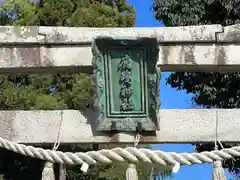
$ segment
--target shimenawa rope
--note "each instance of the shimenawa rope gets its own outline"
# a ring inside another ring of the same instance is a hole
[[[133,147],[121,148],[116,148],[109,150],[105,149],[97,151],[90,151],[85,153],[81,152],[76,153],[47,150],[40,148],[36,148],[32,146],[28,146],[14,142],[9,141],[0,137],[0,147],[7,149],[14,152],[19,153],[25,156],[29,156],[34,158],[38,158],[44,160],[54,163],[54,162],[64,164],[70,164],[70,165],[86,163],[90,165],[95,165],[99,163],[107,164],[112,163],[113,160],[121,162],[126,161],[135,164],[139,163],[141,161],[153,164],[153,163],[163,165],[173,165],[179,163],[183,165],[187,165],[208,163],[212,163],[217,160],[230,159],[236,156],[240,156],[240,146],[233,147],[228,149],[216,150],[210,152],[192,153],[184,153],[166,152],[159,150],[153,150],[142,148],[138,149]]]

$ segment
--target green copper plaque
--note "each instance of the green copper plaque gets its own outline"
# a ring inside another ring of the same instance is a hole
[[[92,46],[93,58],[93,65],[94,71],[93,80],[96,93],[94,108],[98,112],[97,127],[97,131],[110,131],[114,130],[121,131],[152,131],[156,130],[158,126],[157,121],[157,115],[159,108],[159,90],[160,72],[156,66],[158,58],[158,47],[157,40],[153,38],[125,39],[121,38],[115,39],[105,38],[96,38]]]

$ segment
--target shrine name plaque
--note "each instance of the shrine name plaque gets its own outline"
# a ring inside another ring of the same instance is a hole
[[[94,108],[97,113],[97,131],[153,131],[158,129],[158,122],[157,115],[159,108],[159,92],[160,70],[157,66],[158,56],[158,44],[156,38],[138,38],[134,39],[120,38],[116,39],[99,37],[95,39],[92,46],[93,60],[93,80],[96,97],[94,103]]]

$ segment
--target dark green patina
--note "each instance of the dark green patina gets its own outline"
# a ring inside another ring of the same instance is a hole
[[[110,131],[114,130],[121,131],[152,131],[156,130],[158,126],[157,121],[157,115],[159,108],[159,92],[160,70],[156,66],[158,58],[158,47],[157,40],[153,38],[144,38],[132,39],[120,38],[116,39],[108,38],[96,38],[92,46],[93,58],[93,66],[94,70],[93,77],[93,82],[95,86],[96,94],[94,106],[95,109],[98,113],[97,130],[102,131]]]

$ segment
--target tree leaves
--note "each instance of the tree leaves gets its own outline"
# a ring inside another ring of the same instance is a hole
[[[240,2],[237,0],[185,0],[187,1],[179,0],[170,0],[166,1],[162,0],[155,0],[153,7],[155,14],[156,19],[162,20],[165,25],[168,26],[194,25],[207,24],[216,24],[229,25],[238,23],[240,18],[239,16],[240,10]]]

